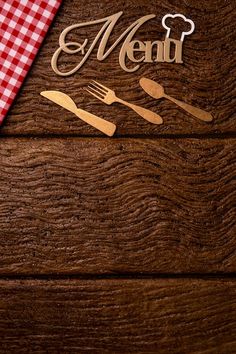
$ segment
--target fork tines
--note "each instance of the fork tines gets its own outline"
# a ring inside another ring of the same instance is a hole
[[[103,101],[104,101],[105,97],[109,90],[103,85],[93,80],[92,81],[86,90],[88,92],[95,97]]]

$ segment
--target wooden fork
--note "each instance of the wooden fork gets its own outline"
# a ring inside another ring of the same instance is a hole
[[[162,118],[160,116],[153,112],[149,110],[133,104],[131,104],[117,97],[114,91],[97,82],[93,80],[89,85],[87,89],[85,90],[95,97],[108,105],[110,105],[116,102],[120,103],[130,108],[136,112],[139,115],[146,120],[154,124],[162,124],[163,122]]]

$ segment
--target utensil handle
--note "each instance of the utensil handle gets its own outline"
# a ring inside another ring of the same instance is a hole
[[[154,124],[162,124],[163,122],[163,121],[162,117],[157,114],[156,113],[142,107],[138,106],[117,98],[117,102],[121,103],[135,111],[136,113],[146,120]]]
[[[164,97],[168,99],[183,109],[187,112],[191,114],[195,117],[203,121],[209,122],[213,120],[213,116],[210,113],[198,108],[181,101],[178,100],[170,96],[166,95]]]
[[[75,112],[76,115],[85,122],[89,124],[95,128],[99,130],[110,137],[114,135],[116,129],[116,125],[99,117],[81,109],[77,109]]]

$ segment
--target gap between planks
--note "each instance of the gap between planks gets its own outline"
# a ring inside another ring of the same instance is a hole
[[[69,134],[31,134],[33,135],[27,134],[5,134],[1,136],[0,132],[0,139],[27,139],[25,138],[32,139],[36,138],[41,139],[82,139],[97,139],[95,140],[104,139],[114,140],[125,139],[133,139],[156,140],[167,139],[172,140],[191,139],[208,140],[206,139],[217,140],[236,139],[236,133],[228,132],[229,133],[209,134],[180,134],[172,135],[174,134],[152,135],[145,135],[141,134],[112,136],[114,137],[110,138],[106,136],[83,135]]]
[[[178,274],[174,274],[148,273],[143,274],[135,273],[111,274],[85,274],[81,273],[75,274],[63,274],[59,275],[51,274],[36,274],[16,275],[0,274],[0,280],[10,281],[15,280],[15,281],[40,280],[44,281],[53,280],[114,280],[118,280],[122,281],[129,280],[161,280],[168,279],[179,280],[183,279],[190,280],[214,281],[219,280],[236,280],[236,273],[222,273],[198,273],[190,274],[186,273]]]

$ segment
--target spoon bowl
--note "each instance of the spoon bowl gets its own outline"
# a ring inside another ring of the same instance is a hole
[[[152,97],[156,99],[159,99],[164,97],[165,95],[164,89],[161,85],[157,83],[152,80],[145,78],[141,78],[140,81],[140,85],[144,91]]]

